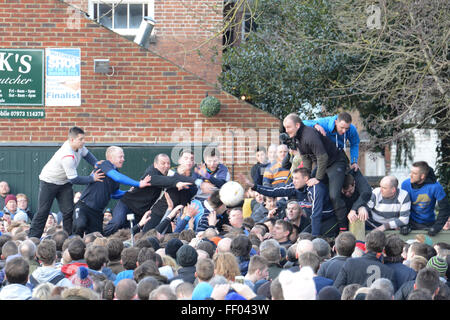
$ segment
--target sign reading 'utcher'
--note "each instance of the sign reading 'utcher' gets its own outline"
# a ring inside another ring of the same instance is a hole
[[[44,50],[38,49],[0,49],[0,105],[29,106],[44,106]]]

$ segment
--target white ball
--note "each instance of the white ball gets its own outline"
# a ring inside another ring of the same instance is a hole
[[[220,188],[219,195],[221,201],[228,207],[234,207],[240,204],[244,199],[244,189],[238,182],[234,181],[228,181]]]

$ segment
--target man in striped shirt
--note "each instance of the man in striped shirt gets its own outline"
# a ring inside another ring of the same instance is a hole
[[[373,229],[375,228],[381,231],[392,229],[397,229],[409,223],[411,203],[409,194],[404,190],[398,188],[398,181],[396,177],[392,176],[385,176],[380,182],[380,187],[373,190],[371,198],[368,204],[370,211],[368,220],[366,222],[366,229]]]
[[[263,178],[263,185],[271,187],[281,187],[286,185],[291,182],[290,171],[282,166],[283,160],[287,155],[289,150],[287,145],[282,144],[277,147],[277,158],[275,163],[267,167],[264,173]]]

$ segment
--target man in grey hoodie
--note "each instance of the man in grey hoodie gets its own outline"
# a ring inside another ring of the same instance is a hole
[[[56,245],[55,241],[50,239],[46,239],[41,241],[37,248],[37,256],[42,266],[36,269],[31,275],[29,281],[33,288],[42,283],[50,282],[56,286],[69,287],[73,287],[72,282],[68,279],[65,276],[60,270],[54,266],[56,259]]]
[[[28,278],[29,269],[29,265],[27,261],[22,257],[15,257],[7,261],[5,268],[5,272],[6,278],[8,285],[2,288],[0,292],[0,300],[29,300],[31,297],[31,291],[26,285]]]

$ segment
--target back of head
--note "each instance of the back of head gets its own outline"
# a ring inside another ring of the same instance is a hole
[[[257,255],[255,255],[251,257],[248,268],[248,274],[253,274],[258,270],[262,271],[263,270],[269,266],[269,262],[264,257]]]
[[[2,248],[2,255],[5,260],[10,256],[18,254],[18,247],[16,243],[12,240],[10,240],[5,243],[4,244]]]
[[[399,236],[395,234],[391,234],[386,238],[385,251],[385,252],[388,257],[401,257],[402,251],[403,251],[403,247],[405,243]]]
[[[183,282],[176,286],[175,293],[177,297],[178,300],[183,299],[188,300],[193,299],[194,285],[189,282]]]
[[[314,247],[312,241],[308,239],[304,239],[297,242],[297,256],[299,256],[304,253],[307,252],[312,252],[314,251]]]
[[[103,246],[93,245],[88,248],[87,249],[85,253],[85,259],[87,264],[90,269],[97,270],[101,270],[101,269],[108,261],[108,249]]]
[[[38,245],[37,250],[37,255],[44,265],[50,265],[54,263],[56,259],[56,244],[54,240],[42,240],[40,244]]]
[[[57,230],[52,236],[52,238],[55,242],[57,251],[62,251],[62,249],[64,242],[69,236],[67,232],[63,230]]]
[[[418,272],[427,266],[427,259],[421,256],[415,256],[411,259],[410,266],[411,268],[417,272]]]
[[[84,258],[85,251],[86,247],[84,241],[78,238],[73,238],[68,247],[68,251],[72,260],[80,260]]]
[[[374,289],[370,289],[368,293],[366,295],[365,300],[392,300],[392,296],[391,296],[385,291],[380,289],[372,288]]]
[[[197,278],[202,281],[209,281],[214,275],[214,267],[215,269],[214,263],[212,259],[207,258],[205,259],[199,259],[196,265],[196,270]]]
[[[205,251],[208,255],[209,259],[210,257],[211,259],[214,254],[216,249],[216,245],[211,241],[205,238],[204,238],[197,244],[196,249]]]
[[[29,267],[29,263],[24,258],[19,256],[11,259],[6,262],[5,267],[5,276],[9,284],[20,284],[24,285],[28,282]]]
[[[149,300],[177,300],[177,298],[170,285],[161,285],[150,293]]]
[[[319,293],[318,296],[318,300],[341,300],[341,294],[337,288],[333,286],[327,286],[323,288],[322,288]]]
[[[98,294],[96,293],[91,289],[83,287],[80,287],[76,286],[78,287],[73,287],[64,289],[61,295],[62,298],[66,300],[99,300],[100,298]]]
[[[315,300],[316,296],[316,290],[315,283],[313,279],[314,273],[312,269],[308,267],[304,267],[300,269],[300,271],[294,273],[288,270],[282,270],[278,277],[282,287],[283,295],[286,300]]]
[[[433,300],[433,298],[429,291],[424,289],[415,289],[417,290],[413,290],[408,296],[407,300]]]
[[[428,268],[432,268],[438,271],[441,277],[445,278],[448,267],[448,265],[446,259],[438,256],[434,256],[428,261],[427,266]]]
[[[239,236],[233,239],[231,243],[230,250],[236,257],[243,257],[247,259],[249,259],[249,255],[252,248],[252,244],[248,237],[244,235],[239,235]]]
[[[139,250],[137,261],[140,264],[144,263],[145,261],[150,260],[156,263],[156,253],[154,249],[152,248],[144,247]]]
[[[321,261],[325,261],[324,260],[329,258],[331,254],[331,248],[327,241],[321,238],[317,238],[312,241],[312,242],[314,250],[317,254]]]
[[[414,253],[415,256],[421,256],[427,259],[428,261],[428,246],[424,243],[419,242],[415,241],[417,242],[413,242],[410,247],[409,250]]]
[[[123,251],[124,247],[123,243],[121,240],[114,238],[110,238],[107,243],[108,255],[108,259],[111,261],[116,261],[120,259],[122,251]]]
[[[336,250],[339,255],[347,257],[351,257],[351,256],[354,251],[356,243],[356,239],[352,232],[347,231],[340,234],[338,236],[335,240],[335,246]]]
[[[131,248],[126,248],[122,251],[121,255],[121,259],[123,267],[127,270],[133,270],[138,266],[136,265],[137,261],[139,252],[139,248],[133,247],[129,247]]]
[[[342,292],[341,299],[342,300],[353,300],[358,289],[361,288],[361,285],[356,283],[352,284],[350,284],[345,286]]]
[[[309,267],[314,271],[312,272],[317,273],[318,270],[320,265],[320,259],[316,253],[314,252],[305,252],[298,257],[298,261],[301,268],[305,267]]]
[[[138,298],[141,300],[148,300],[149,298],[150,293],[159,286],[159,282],[152,276],[148,276],[139,281],[139,282],[137,286],[137,290]]]
[[[391,298],[394,294],[394,287],[391,281],[392,280],[390,280],[386,278],[380,278],[376,280],[375,280],[370,287],[372,289],[379,289],[385,291]]]
[[[366,247],[368,251],[376,253],[382,252],[385,246],[386,241],[386,237],[384,232],[375,229],[370,232],[366,237]]]
[[[25,258],[30,261],[30,260],[34,259],[34,258],[36,254],[36,246],[33,241],[32,241],[28,239],[21,242],[18,248],[20,254]]]
[[[208,198],[208,202],[214,209],[218,208],[223,205],[223,203],[220,199],[220,194],[219,190],[216,190],[212,192],[212,193]]]
[[[272,300],[286,300],[284,299],[283,290],[281,284],[279,280],[279,277],[277,277],[271,282],[270,287],[270,294],[272,298]]]
[[[229,252],[223,253],[218,253],[214,255],[213,260],[215,268],[215,275],[221,275],[225,277],[228,281],[234,281],[235,277],[241,274],[237,260],[233,254]]]
[[[440,282],[439,278],[439,274],[437,270],[427,267],[418,272],[415,282],[415,285],[416,289],[424,289],[429,291],[431,295],[435,294],[435,293],[439,286]]]
[[[131,279],[123,279],[116,285],[115,292],[116,298],[119,300],[131,300],[135,297],[137,289],[137,285],[135,281]]]
[[[280,246],[279,245],[277,241],[273,239],[269,239],[263,241],[260,246],[260,255],[266,259],[270,263],[279,263],[281,258]]]

